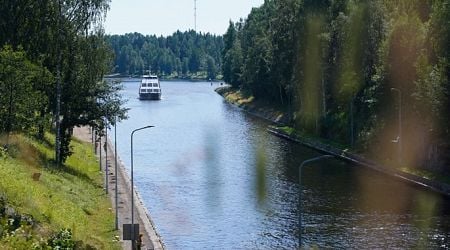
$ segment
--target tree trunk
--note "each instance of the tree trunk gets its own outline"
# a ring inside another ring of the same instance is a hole
[[[6,133],[7,137],[6,140],[6,144],[9,144],[9,139],[10,133],[12,129],[12,124],[13,102],[13,98],[14,86],[10,81],[9,96],[9,102],[8,113],[8,117],[6,127]]]
[[[44,138],[44,126],[45,112],[44,107],[42,107],[40,113],[40,121],[39,121],[37,137],[39,140],[43,140]]]
[[[56,127],[55,146],[55,157],[56,165],[60,167],[61,161],[61,124],[60,120],[61,98],[61,76],[62,54],[61,50],[62,50],[60,42],[62,41],[61,36],[61,11],[62,6],[61,5],[61,1],[58,1],[59,5],[58,28],[58,47],[59,45],[58,52],[57,72],[56,93],[56,106],[55,123]]]

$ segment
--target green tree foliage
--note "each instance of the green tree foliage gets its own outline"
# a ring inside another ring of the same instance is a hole
[[[267,0],[260,8],[254,8],[245,20],[235,24],[231,22],[224,36],[223,65],[222,69],[224,80],[234,87],[246,90],[255,97],[286,108],[293,118],[293,125],[308,132],[345,144],[353,145],[360,150],[369,150],[395,161],[399,140],[403,145],[403,165],[436,167],[442,170],[450,161],[448,154],[450,149],[449,136],[450,99],[449,95],[450,55],[450,4],[445,0],[428,1],[412,0],[391,1],[341,0],[330,1],[326,0]],[[398,129],[400,106],[402,107],[402,138],[393,143],[400,133]]]
[[[26,58],[26,54],[23,50],[15,51],[9,46],[5,46],[0,52],[0,92],[2,93],[0,96],[0,131],[4,131],[8,136],[12,131],[17,132],[26,131],[33,127],[35,123],[41,122],[39,114],[41,105],[47,105],[47,100],[44,94],[39,88],[35,88],[35,83],[39,82],[42,84],[52,84],[53,80],[50,73],[44,68],[32,63]]]
[[[207,56],[207,62],[206,60],[207,66],[207,78],[210,79],[215,79],[217,75],[217,69],[215,61],[211,56]]]
[[[275,100],[277,100],[283,105],[291,105],[293,93],[290,87],[293,73],[293,65],[295,58],[295,48],[296,30],[297,18],[301,9],[301,5],[300,1],[294,0],[290,0],[282,1],[278,0],[273,2],[273,8],[276,15],[271,14],[269,26],[271,30],[270,35],[272,46],[273,59],[271,63],[271,81],[278,87],[278,96],[271,97]]]
[[[242,51],[240,41],[237,37],[237,25],[230,21],[229,27],[228,27],[227,31],[224,36],[224,48],[222,52],[223,64],[222,69],[222,73],[225,81],[231,84],[232,86],[237,87],[241,85],[240,76],[241,78],[242,71],[241,67],[243,62]]]
[[[61,146],[58,151],[61,155],[60,160],[64,161],[70,153],[69,146],[72,128],[81,125],[90,125],[97,129],[103,129],[105,125],[105,118],[113,123],[116,116],[120,119],[125,118],[125,110],[120,107],[121,101],[116,84],[102,81],[103,75],[110,71],[111,53],[103,39],[101,23],[102,18],[109,7],[109,0],[68,1],[52,0],[39,1],[31,0],[20,0],[18,1],[3,1],[0,5],[0,46],[9,45],[2,50],[2,58],[7,58],[2,63],[5,67],[0,79],[5,88],[12,90],[14,115],[11,124],[0,128],[0,133],[12,131],[37,132],[42,136],[44,129],[50,129],[51,117],[55,118],[58,113],[61,120]],[[2,104],[0,112],[8,117],[7,110],[12,108],[5,108]],[[59,88],[61,95],[57,94]],[[60,104],[58,109],[58,98]]]
[[[426,136],[427,143],[421,149],[428,153],[429,157],[427,163],[432,166],[438,165],[436,163],[441,155],[445,156],[446,163],[450,162],[450,157],[448,153],[450,150],[450,124],[450,63],[450,4],[446,1],[436,1],[430,6],[419,6],[417,15],[423,20],[422,29],[422,48],[416,61],[415,68],[417,76],[415,80],[414,91],[412,95],[416,103],[415,116],[421,118],[419,123]]]
[[[112,48],[115,55],[114,65],[115,65],[114,73],[119,73],[123,75],[140,75],[149,69],[154,73],[161,75],[175,75],[179,77],[187,77],[188,73],[197,73],[201,71],[206,71],[209,78],[213,79],[217,77],[217,69],[221,68],[221,57],[220,53],[223,48],[223,42],[222,37],[210,34],[197,33],[192,31],[182,32],[178,31],[167,37],[158,37],[154,35],[150,36],[145,36],[139,33],[131,33],[123,35],[109,35],[104,38]],[[214,65],[210,65],[211,61]]]
[[[241,44],[243,61],[241,79],[243,84],[243,88],[251,92],[257,98],[265,97],[269,99],[272,97],[272,94],[276,88],[269,80],[271,75],[270,69],[272,57],[272,46],[270,38],[268,35],[269,25],[268,12],[270,9],[265,7],[265,5],[260,8],[253,8],[246,21],[244,24],[242,31]]]

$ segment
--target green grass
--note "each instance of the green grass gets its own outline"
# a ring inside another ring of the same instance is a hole
[[[14,153],[15,157],[8,156],[0,158],[0,195],[6,197],[8,204],[21,214],[30,214],[38,224],[33,227],[31,238],[25,239],[6,237],[0,238],[0,245],[7,249],[13,249],[31,245],[42,238],[46,239],[63,228],[71,228],[75,241],[82,241],[85,246],[89,245],[98,249],[120,249],[119,244],[113,239],[118,232],[114,231],[114,217],[108,197],[104,193],[102,186],[102,175],[98,169],[98,163],[92,151],[92,146],[75,140],[71,143],[74,153],[67,161],[65,166],[57,169],[50,162],[53,152],[51,136],[47,135],[48,143],[41,143],[27,137],[19,135],[13,137]],[[33,173],[41,173],[40,180],[34,181],[32,177]]]
[[[293,127],[287,126],[280,126],[282,127],[277,127],[275,128],[279,129],[285,133],[289,135],[293,135],[295,133],[295,129]]]
[[[229,102],[239,106],[249,104],[253,102],[254,101],[254,97],[252,96],[247,96],[243,95],[240,91],[231,91],[226,94],[225,95],[225,99]]]
[[[280,130],[287,134],[287,135],[305,139],[308,140],[318,142],[323,144],[332,146],[338,149],[348,151],[350,147],[349,145],[345,145],[337,142],[325,139],[320,137],[305,133],[305,132],[301,131],[289,126],[275,126],[275,128]]]
[[[410,174],[417,175],[429,180],[440,182],[450,185],[450,176],[446,176],[441,174],[435,173],[428,170],[422,169],[417,169],[404,167],[400,169],[400,170]]]

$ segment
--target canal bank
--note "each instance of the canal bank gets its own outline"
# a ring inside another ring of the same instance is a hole
[[[131,249],[131,241],[127,240],[123,240],[123,224],[131,224],[131,189],[130,178],[127,173],[123,162],[118,158],[117,170],[118,178],[115,175],[115,161],[114,148],[112,145],[110,140],[108,138],[106,151],[109,153],[105,154],[105,147],[99,147],[102,151],[101,155],[102,169],[106,175],[105,166],[108,168],[108,192],[112,205],[111,209],[114,214],[116,209],[115,202],[115,185],[117,180],[118,200],[118,225],[119,229],[117,237],[119,238],[123,249]],[[143,244],[141,249],[152,249],[159,250],[166,249],[159,234],[157,233],[156,228],[145,206],[139,193],[135,186],[135,223],[139,223],[140,227],[140,233],[143,235],[142,240]],[[88,127],[76,127],[74,130],[74,136],[83,141],[87,142],[91,142],[92,135]],[[107,155],[107,159],[104,157]]]
[[[299,135],[293,133],[289,133],[275,126],[271,126],[266,130],[272,134],[306,146],[321,152],[325,154],[329,154],[343,160],[357,165],[364,166],[390,176],[394,177],[398,179],[427,189],[441,194],[450,197],[450,185],[409,173],[382,165],[374,161],[367,159],[361,155],[337,148],[329,144],[321,143],[316,140],[299,136]],[[236,106],[253,115],[270,121],[277,125],[283,125],[288,124],[288,116],[284,113],[278,110],[265,106],[260,105],[248,98],[242,98],[237,92],[231,91],[229,87],[220,87],[215,90],[219,95],[223,96],[226,101]]]
[[[450,245],[450,205],[439,195],[393,179],[364,167],[356,167],[346,162],[338,160],[322,161],[304,168],[302,187],[298,181],[298,166],[301,161],[320,155],[317,151],[267,133],[267,127],[271,124],[225,102],[209,82],[161,82],[163,97],[161,101],[155,102],[140,101],[137,96],[140,81],[124,83],[121,93],[127,101],[129,118],[118,123],[117,131],[118,153],[127,165],[130,158],[130,134],[136,128],[151,125],[156,127],[140,132],[134,139],[134,182],[168,249],[231,249],[285,249],[298,249],[298,195],[301,187],[305,230],[303,236],[305,244],[315,245],[319,248],[398,249],[410,248],[433,249]],[[262,205],[256,184],[258,179],[257,164],[259,148],[265,151],[266,194]],[[420,238],[428,248],[423,247]]]

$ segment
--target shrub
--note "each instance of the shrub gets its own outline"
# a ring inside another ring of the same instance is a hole
[[[72,233],[70,229],[61,229],[57,234],[52,237],[48,239],[48,246],[52,248],[53,249],[74,249],[75,245],[75,241],[72,238]]]

